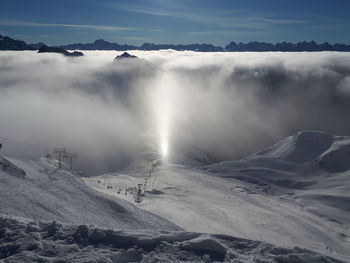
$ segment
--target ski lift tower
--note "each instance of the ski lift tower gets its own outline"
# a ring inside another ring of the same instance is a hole
[[[137,203],[141,203],[142,199],[142,184],[138,184],[138,188],[137,192],[135,196],[135,202]]]
[[[67,152],[66,153],[66,148],[55,148],[54,151],[54,153],[58,153],[59,161],[58,169],[61,169],[62,159],[62,154],[66,154]]]
[[[76,159],[78,157],[77,153],[68,153],[68,157],[70,162],[70,170],[73,171],[73,159]]]

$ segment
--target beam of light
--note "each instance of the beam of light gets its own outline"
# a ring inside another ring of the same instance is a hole
[[[155,132],[157,139],[157,150],[160,156],[163,161],[169,161],[171,149],[171,141],[170,143],[172,125],[171,121],[173,112],[173,102],[172,104],[173,88],[171,83],[175,82],[166,74],[158,78],[154,91],[153,96],[153,107],[155,122]]]
[[[169,140],[170,140],[169,136],[171,124],[170,123],[170,110],[171,104],[169,103],[169,99],[166,97],[160,97],[159,103],[158,122],[158,138],[159,144],[158,142],[159,152],[162,160],[167,160],[169,156],[169,144],[170,144]],[[162,92],[164,94],[161,96],[167,96],[167,94]]]
[[[162,139],[161,137],[161,153],[162,159],[167,159],[169,147],[169,142],[167,137],[165,135]]]

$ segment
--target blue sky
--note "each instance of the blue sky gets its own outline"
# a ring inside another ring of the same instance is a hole
[[[349,16],[350,0],[202,0],[93,0],[1,0],[0,7],[0,34],[6,35],[32,43],[41,41],[51,45],[56,45],[77,42],[91,42],[99,38],[118,43],[139,44],[146,42],[159,43],[209,43],[225,46],[231,41],[244,42],[255,40],[268,42],[314,40],[318,42],[334,42],[350,43],[350,20]]]

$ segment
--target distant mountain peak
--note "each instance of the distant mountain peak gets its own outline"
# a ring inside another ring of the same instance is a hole
[[[38,50],[43,46],[46,44],[42,42],[37,42],[39,43],[33,43],[29,44],[29,46],[36,50]]]
[[[111,42],[106,41],[103,39],[97,39],[97,41],[96,39],[94,43],[97,44],[103,44],[108,43],[108,44]]]
[[[286,52],[315,51],[342,51],[346,52],[350,51],[350,45],[344,44],[336,44],[332,45],[327,42],[320,44],[313,40],[309,41],[302,41],[297,43],[293,43],[284,41],[275,44],[266,42],[255,41],[251,41],[247,43],[231,41],[225,48],[211,44],[204,43],[200,44],[196,43],[190,44],[158,44],[146,42],[139,46],[127,45],[121,45],[117,43],[109,42],[103,39],[98,39],[91,43],[84,43],[86,44],[79,43],[62,46],[60,48],[68,49],[91,50],[114,50],[118,51],[137,50],[159,50],[170,49],[179,51],[190,50],[188,51],[211,52],[222,52],[226,51],[231,52],[243,52],[248,51],[255,52],[278,51]]]
[[[43,46],[42,45],[38,51],[38,53],[59,53],[64,55],[67,56],[76,57],[85,55],[81,52],[77,51],[72,52],[68,52],[68,51],[58,47],[51,47],[44,45]]]
[[[337,51],[350,52],[350,45],[337,43],[332,45],[327,42],[319,44],[313,40],[309,41],[305,41],[294,43],[283,41],[284,42],[279,42],[275,44],[263,42],[256,41],[252,41],[247,43],[237,43],[233,41],[228,44],[225,48],[225,51],[240,52],[249,51],[258,52],[269,51],[296,52],[309,51],[307,52],[322,51]]]
[[[209,52],[258,52],[272,52],[276,51],[281,52],[300,52],[305,51],[309,52],[320,51],[329,51],[350,52],[350,45],[338,43],[332,44],[326,42],[318,44],[315,40],[307,41],[303,41],[295,43],[283,41],[274,44],[266,42],[252,41],[246,43],[231,41],[225,48],[211,44],[204,43],[200,44],[196,43],[190,44],[156,44],[147,42],[142,44],[141,46],[113,43],[100,38],[91,43],[76,43],[65,45],[58,47],[67,50],[114,50],[118,51],[139,50],[159,50],[170,49],[179,51],[190,50],[188,51]],[[38,50],[45,44],[40,42],[35,44],[28,45],[24,41],[16,40],[0,35],[0,50]]]
[[[138,58],[137,56],[129,54],[128,52],[124,52],[123,54],[119,55],[114,59],[117,60],[124,59],[128,58],[126,59],[134,58]]]
[[[9,37],[0,35],[0,50],[33,50],[33,48],[29,46],[26,42],[19,40],[15,40]]]

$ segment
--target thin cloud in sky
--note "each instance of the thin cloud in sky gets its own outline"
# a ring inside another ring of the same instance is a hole
[[[309,24],[311,21],[300,19],[279,19],[267,18],[265,14],[258,14],[252,11],[232,10],[229,13],[225,10],[211,10],[209,14],[204,10],[200,13],[181,11],[176,11],[157,8],[142,7],[137,5],[117,3],[106,3],[107,6],[114,9],[119,10],[150,15],[176,18],[189,20],[200,23],[206,24],[210,24],[221,27],[232,27],[245,29],[249,28],[254,29],[262,29],[267,28],[272,25],[281,24],[285,25],[288,24],[292,25],[297,24]],[[257,17],[251,17],[251,15],[254,15]],[[250,12],[250,16],[246,15]],[[260,15],[260,17],[256,16],[256,15]]]
[[[0,20],[0,25],[9,26],[18,26],[39,27],[66,27],[80,29],[89,29],[103,31],[125,31],[136,30],[135,28],[127,27],[112,26],[104,25],[93,25],[75,24],[71,24],[51,23],[42,23],[25,21],[15,20]]]
[[[125,4],[107,3],[107,6],[113,8],[117,10],[121,10],[131,12],[152,15],[169,17],[187,19],[199,22],[203,22],[204,20],[204,16],[193,13],[182,12],[166,10],[148,8],[142,7],[135,5]],[[208,19],[208,17],[205,18]]]
[[[193,31],[188,33],[192,35],[207,36],[225,36],[223,35],[230,36],[251,36],[252,34],[257,35],[263,34],[266,32],[261,30],[260,31],[256,31],[232,30],[212,30],[210,31]]]
[[[291,25],[296,24],[308,24],[311,22],[307,20],[288,19],[277,19],[261,18],[257,18],[257,20],[258,20],[269,23],[274,24],[287,24]]]

